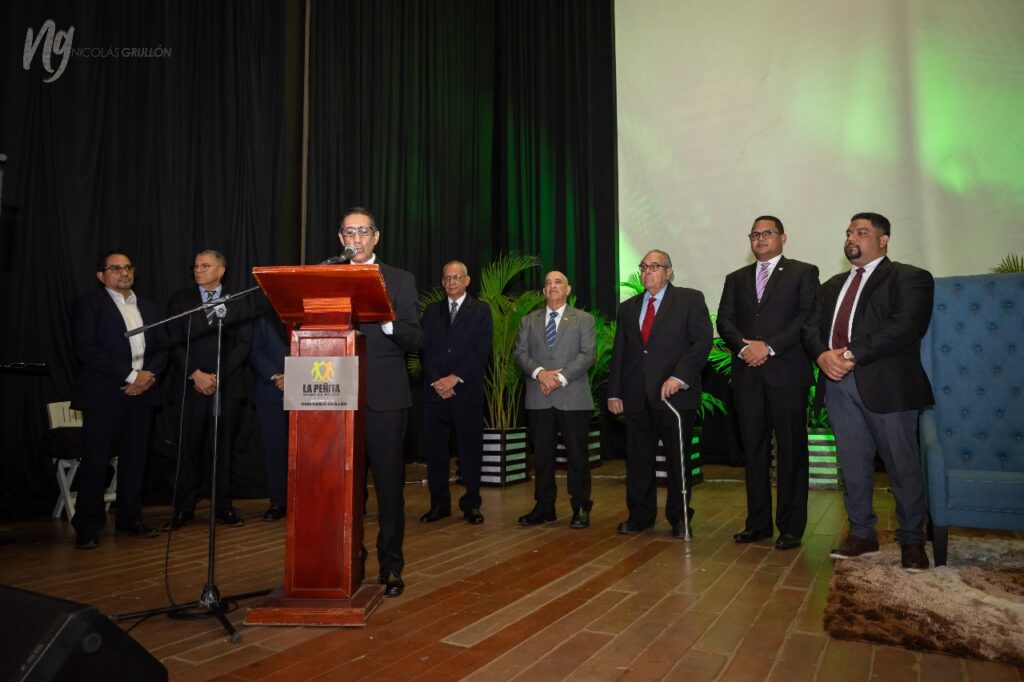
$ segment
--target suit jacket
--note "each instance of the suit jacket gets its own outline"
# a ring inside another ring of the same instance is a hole
[[[771,274],[760,303],[756,295],[756,271],[760,264],[756,262],[737,270],[726,277],[717,317],[718,334],[737,357],[745,345],[743,339],[762,340],[776,353],[758,367],[750,367],[738,356],[732,364],[732,384],[738,387],[750,386],[762,381],[771,386],[810,386],[813,378],[812,367],[807,358],[802,343],[803,326],[813,311],[819,285],[818,270],[816,266],[782,256]]]
[[[126,383],[125,379],[132,371],[130,342],[124,335],[128,328],[118,308],[104,287],[98,291],[78,297],[74,302],[72,310],[72,333],[75,352],[80,364],[79,372],[72,394],[72,407],[76,409],[115,409],[119,401],[133,400],[120,390]],[[162,328],[158,327],[144,332],[146,346],[142,368],[160,376],[166,366],[166,338]],[[137,297],[137,304],[144,323],[151,323],[160,319],[156,305],[147,300]],[[137,397],[151,405],[159,404],[159,391],[154,387]]]
[[[677,287],[668,284],[653,325],[648,345],[644,347],[641,337],[639,323],[643,294],[639,294],[621,303],[617,313],[617,324],[609,375],[608,396],[622,400],[625,413],[645,410],[645,399],[655,409],[668,411],[660,399],[661,386],[668,377],[680,378],[689,386],[689,390],[680,390],[669,400],[677,410],[698,408],[701,397],[701,371],[706,363],[713,336],[709,313],[702,292],[693,289]]]
[[[406,354],[418,352],[422,344],[423,334],[419,321],[417,304],[418,294],[412,273],[378,262],[388,294],[396,313],[392,335],[385,335],[378,323],[358,325],[358,329],[366,336],[366,361],[367,367],[366,406],[373,411],[387,411],[408,408],[412,403],[407,371]]]
[[[250,358],[249,363],[253,373],[253,381],[251,401],[254,405],[274,404],[283,402],[283,391],[277,388],[272,376],[284,373],[284,361],[289,351],[283,335],[284,325],[277,319],[272,319],[266,315],[254,319]]]
[[[423,336],[421,355],[424,383],[424,399],[428,402],[445,402],[430,385],[437,380],[453,373],[463,381],[455,386],[455,394],[449,401],[470,404],[483,404],[486,366],[492,347],[492,317],[489,305],[467,295],[459,309],[454,321],[450,322],[450,301],[447,296],[425,309],[421,321]]]
[[[545,332],[547,321],[547,307],[536,310],[523,317],[520,322],[515,350],[516,363],[526,376],[525,409],[593,410],[593,400],[588,374],[595,361],[596,332],[593,315],[567,305],[559,322],[553,348],[548,349]],[[549,369],[562,368],[562,374],[568,383],[545,397],[541,391],[539,382],[529,378],[538,367]]]
[[[189,376],[197,369],[210,373],[217,372],[217,325],[208,324],[204,310],[168,323],[171,363],[174,374],[170,388],[173,396],[179,400],[182,395],[183,377]],[[245,298],[226,304],[227,312],[223,326],[222,351],[219,378],[222,397],[243,398],[247,395],[246,377],[243,368],[249,355],[252,335],[250,299]],[[172,294],[168,306],[168,315],[174,315],[199,305],[203,302],[197,286],[193,284],[183,288]],[[190,340],[188,363],[186,367],[186,343]],[[229,293],[225,286],[221,293]],[[189,322],[191,318],[191,330],[189,334]]]
[[[852,317],[852,332],[848,347],[857,359],[853,373],[861,397],[868,410],[884,413],[925,407],[934,403],[931,386],[920,359],[921,340],[930,323],[934,291],[933,277],[928,271],[909,265],[891,261],[886,257],[879,264],[865,283]],[[816,311],[805,327],[805,344],[812,359],[829,349],[831,326],[839,300],[839,294],[849,273],[845,272],[832,277],[821,286]]]

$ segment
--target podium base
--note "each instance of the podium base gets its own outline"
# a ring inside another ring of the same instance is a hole
[[[370,615],[381,603],[385,590],[384,586],[375,582],[364,582],[350,599],[319,599],[287,598],[283,597],[283,588],[279,588],[249,608],[243,622],[247,625],[287,625],[337,627],[341,626],[356,627],[365,626]]]

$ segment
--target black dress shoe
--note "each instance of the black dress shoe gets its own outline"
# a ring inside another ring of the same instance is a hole
[[[733,538],[736,543],[741,544],[752,543],[764,539],[769,539],[773,536],[771,532],[765,533],[747,529],[745,529],[733,535]]]
[[[140,520],[127,527],[115,527],[115,535],[136,538],[151,538],[159,535],[159,531],[146,525]]]
[[[776,540],[774,544],[775,549],[786,550],[798,548],[801,544],[801,538],[792,534],[782,533]]]
[[[431,509],[420,517],[420,523],[431,523],[451,516],[451,510],[440,507],[432,507]]]
[[[98,543],[97,532],[94,530],[78,530],[76,533],[76,537],[74,545],[75,549],[93,549],[98,547]]]
[[[521,526],[532,526],[555,521],[557,518],[554,512],[550,512],[546,513],[540,512],[535,509],[529,513],[518,518],[518,524]]]
[[[677,539],[683,539],[685,540],[693,538],[693,525],[689,523],[689,536],[686,535],[686,528],[682,522],[678,522],[672,525],[672,536]]]
[[[484,523],[484,518],[479,509],[480,508],[471,508],[463,514],[465,519],[469,524],[476,525]]]
[[[215,514],[217,521],[229,527],[237,527],[244,526],[245,522],[238,516],[233,508],[229,507]]]
[[[642,523],[630,517],[618,525],[617,530],[618,534],[627,534],[627,535],[640,533],[653,525],[652,523]]]
[[[399,573],[395,571],[390,571],[385,574],[381,575],[379,579],[380,583],[385,586],[385,596],[390,597],[395,597],[399,596],[403,593],[405,585]]]
[[[280,506],[272,505],[265,513],[262,520],[269,522],[274,522],[286,517],[286,506]]]
[[[589,527],[590,523],[590,517],[589,510],[585,509],[580,509],[575,511],[570,523],[570,528],[575,529],[584,529]]]
[[[175,510],[170,521],[163,527],[164,531],[176,530],[192,522],[195,517],[194,511],[190,510]]]

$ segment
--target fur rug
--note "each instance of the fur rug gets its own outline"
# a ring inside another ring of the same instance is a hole
[[[858,639],[959,656],[992,660],[1019,666],[1024,665],[1024,542],[1006,539],[950,537],[948,565],[916,574],[909,573],[900,568],[900,547],[889,532],[888,537],[880,533],[881,555],[836,561],[824,616],[824,627],[833,638]]]

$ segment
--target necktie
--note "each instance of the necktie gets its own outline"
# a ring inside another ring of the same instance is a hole
[[[646,312],[641,327],[641,337],[644,345],[647,345],[654,322],[656,312],[655,307],[655,300],[653,296],[651,296],[648,301]]]
[[[215,307],[205,309],[205,314],[208,325],[213,326],[216,320],[216,316]],[[214,299],[215,291],[205,291],[205,302],[209,302]]]
[[[757,275],[756,284],[756,292],[758,303],[762,300],[769,276],[769,262],[760,263],[760,268]]]
[[[455,301],[451,301],[450,315],[449,322],[453,323],[457,313],[458,307],[458,303]]]
[[[545,336],[547,345],[550,351],[553,347],[555,342],[556,332],[556,327],[555,323],[558,313],[554,311],[549,313],[549,319],[545,328]]]
[[[849,345],[849,328],[854,304],[862,279],[865,268],[857,268],[856,273],[847,290],[838,310],[833,327],[831,348],[835,349],[844,348]]]

